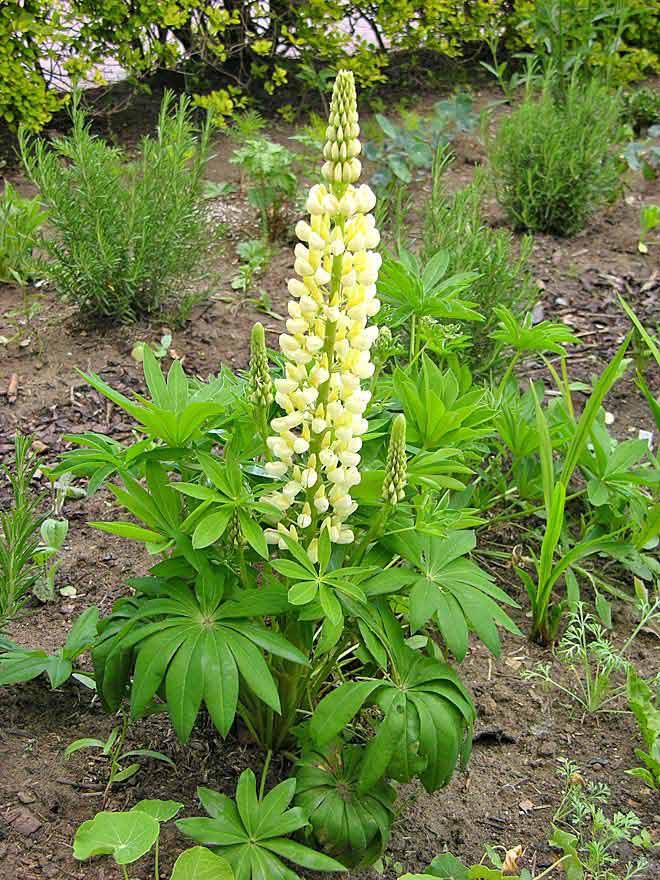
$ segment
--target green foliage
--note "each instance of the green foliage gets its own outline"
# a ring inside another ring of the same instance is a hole
[[[500,651],[500,642],[496,624],[500,625],[511,632],[520,633],[517,627],[494,600],[513,607],[516,603],[494,583],[494,579],[466,555],[477,546],[475,534],[470,531],[453,531],[444,538],[412,532],[388,539],[388,547],[411,567],[408,615],[412,632],[422,629],[433,619],[450,652],[460,661],[467,654],[469,630],[473,630],[496,657]]]
[[[378,190],[385,191],[395,183],[409,184],[423,172],[431,168],[434,157],[440,148],[444,150],[456,134],[473,130],[476,125],[477,117],[473,110],[472,98],[466,94],[458,94],[451,98],[436,102],[432,117],[420,117],[416,114],[408,114],[403,125],[398,125],[382,114],[376,114],[375,118],[380,130],[380,138],[365,143],[365,156],[378,167],[371,181]]]
[[[163,762],[174,768],[175,764],[169,757],[160,752],[148,749],[132,749],[124,751],[124,747],[128,726],[128,719],[125,715],[121,727],[114,727],[105,741],[94,738],[84,738],[78,739],[69,744],[64,753],[66,759],[79,750],[92,748],[100,749],[102,755],[108,759],[110,764],[108,778],[104,794],[106,801],[113,785],[126,781],[134,776],[140,769],[139,761],[126,764],[127,759],[138,757],[143,758],[149,758]]]
[[[526,53],[545,70],[552,68],[556,86],[562,93],[571,78],[577,75],[595,76],[614,85],[645,77],[645,73],[658,66],[658,34],[651,31],[657,25],[657,11],[649,0],[536,0],[516,0],[514,13],[506,24],[516,36],[508,39],[510,43],[527,44],[532,52]],[[640,29],[651,29],[640,41]]]
[[[640,235],[638,243],[638,250],[644,254],[648,253],[648,247],[646,243],[646,239],[653,230],[660,226],[660,205],[644,205],[640,211]]]
[[[443,174],[449,162],[439,152],[434,161],[431,194],[424,206],[422,256],[426,261],[439,249],[448,254],[447,272],[450,276],[474,273],[469,289],[468,296],[483,319],[478,323],[461,321],[460,327],[471,338],[472,348],[468,353],[472,363],[486,366],[492,358],[494,348],[492,331],[497,318],[495,310],[497,306],[519,313],[533,304],[537,296],[537,289],[527,269],[527,263],[532,247],[531,237],[523,236],[516,256],[512,235],[506,229],[492,229],[485,221],[482,207],[487,183],[485,174],[477,171],[471,185],[453,194],[449,194],[444,186]]]
[[[39,580],[41,573],[35,557],[40,547],[39,531],[46,521],[46,515],[39,512],[44,496],[34,492],[31,485],[39,466],[38,458],[31,448],[33,438],[17,433],[14,442],[14,465],[3,465],[0,474],[9,482],[11,498],[9,503],[0,513],[0,630],[21,611]]]
[[[110,855],[121,870],[124,880],[129,880],[127,865],[135,863],[154,849],[154,880],[161,880],[159,864],[160,825],[173,819],[183,807],[182,803],[171,800],[141,800],[131,810],[124,812],[100,812],[92,819],[81,824],[76,831],[73,848],[73,857],[82,862],[95,857]],[[185,851],[177,858],[170,880],[234,880],[234,874],[227,860],[202,847],[195,846]]]
[[[365,750],[357,782],[357,793],[367,793],[386,775],[400,782],[408,782],[418,776],[428,792],[432,792],[447,784],[458,761],[465,762],[471,750],[471,729],[476,714],[469,695],[454,672],[446,663],[421,655],[407,646],[400,626],[385,604],[376,600],[375,604],[381,615],[383,631],[378,640],[369,640],[369,648],[375,661],[383,666],[389,654],[390,668],[385,677],[345,682],[321,700],[312,717],[310,733],[316,747],[324,747],[347,727],[366,703],[379,709],[378,721],[371,712],[368,718],[376,729]],[[385,578],[373,583],[373,597],[393,589],[398,573],[393,571],[394,579]]]
[[[411,366],[406,370],[397,367],[393,376],[393,385],[407,421],[407,437],[409,442],[422,449],[432,451],[442,446],[465,448],[490,432],[489,424],[494,414],[486,399],[485,393],[464,377],[458,377],[451,368],[443,372],[425,353],[419,366]]]
[[[540,96],[528,90],[521,105],[502,121],[488,148],[498,199],[510,221],[516,228],[565,236],[579,232],[597,209],[616,196],[619,185],[619,170],[612,146],[616,138],[619,115],[619,100],[595,81],[583,85],[577,80],[571,80],[562,99],[557,101],[550,83],[547,79]]]
[[[235,800],[206,788],[198,788],[198,797],[210,818],[191,818],[177,821],[177,826],[182,833],[227,859],[234,871],[236,880],[259,880],[263,877],[286,877],[293,880],[299,876],[287,866],[286,862],[315,871],[340,872],[345,870],[344,866],[334,859],[291,839],[290,835],[307,826],[307,815],[300,806],[289,807],[296,789],[296,779],[289,779],[279,784],[264,796],[262,787],[258,796],[254,772],[245,769],[239,778]]]
[[[91,134],[89,123],[77,102],[73,102],[71,135],[55,140],[51,148],[42,140],[33,140],[21,134],[21,156],[31,179],[40,189],[53,231],[42,243],[50,259],[41,263],[41,270],[62,296],[76,303],[92,320],[129,321],[160,306],[164,298],[185,281],[189,283],[209,243],[203,196],[203,173],[208,157],[209,120],[198,134],[193,126],[189,100],[180,99],[173,114],[173,95],[166,93],[161,107],[156,137],[143,139],[138,159],[129,162],[120,151]]]
[[[348,867],[371,864],[381,856],[389,838],[390,827],[394,817],[395,789],[383,779],[364,793],[359,792],[358,787],[365,750],[360,745],[347,745],[335,740],[319,750],[309,745],[296,766],[296,789],[295,804],[301,807],[308,817],[309,825],[307,833],[319,847]]]
[[[241,139],[241,145],[234,153],[230,161],[240,167],[242,173],[247,179],[249,184],[247,194],[249,203],[258,210],[261,222],[261,230],[263,237],[274,241],[283,231],[286,202],[292,200],[296,190],[296,179],[293,169],[294,155],[285,147],[256,133]]]
[[[46,212],[42,211],[38,198],[29,199],[23,197],[6,181],[3,193],[0,197],[0,282],[25,284],[32,273],[33,264],[32,255],[36,239],[36,233],[47,217]]]
[[[232,278],[231,285],[233,289],[240,290],[246,294],[253,286],[255,279],[267,270],[271,257],[271,248],[267,241],[260,239],[253,239],[241,242],[237,246],[237,252],[241,260],[237,274]]]
[[[570,552],[563,553],[559,561],[555,562],[555,554],[558,548],[564,524],[568,484],[583,453],[603,400],[618,377],[622,362],[630,341],[627,337],[596,383],[572,434],[571,440],[564,456],[563,466],[557,479],[554,472],[552,443],[546,419],[537,400],[535,405],[536,411],[543,492],[547,521],[539,558],[535,561],[536,583],[524,569],[517,569],[528,592],[532,609],[532,637],[546,643],[551,642],[556,634],[561,616],[566,607],[566,602],[552,603],[553,588],[563,573],[576,563],[594,553],[625,554],[625,549],[616,535],[589,537],[574,545]]]
[[[4,653],[0,653],[0,686],[32,680],[46,671],[52,688],[59,688],[74,672],[74,661],[89,650],[95,642],[99,612],[95,606],[90,606],[74,623],[67,636],[64,646],[54,655],[48,655],[44,650],[26,650],[17,646],[9,645]]]
[[[657,691],[655,695],[649,685],[636,671],[631,664],[628,668],[627,693],[629,705],[637,721],[646,751],[639,749],[635,749],[635,754],[642,762],[644,766],[627,771],[630,775],[641,779],[649,786],[656,791],[660,791],[660,702]]]
[[[617,680],[617,674],[628,672],[629,683],[631,666],[627,654],[642,629],[653,624],[660,610],[660,599],[653,604],[643,603],[640,609],[640,620],[623,644],[615,647],[607,637],[605,628],[593,615],[585,611],[584,605],[578,601],[574,601],[568,625],[556,649],[557,657],[570,673],[569,683],[565,685],[553,679],[549,664],[543,664],[523,675],[527,678],[538,679],[558,689],[581,706],[585,713],[595,713],[603,711],[620,711],[612,706],[626,690],[625,682]],[[597,594],[596,607],[604,612],[604,618],[612,615],[604,599]]]
[[[647,830],[643,828],[639,817],[631,811],[625,813],[617,811],[610,816],[605,812],[610,799],[610,790],[606,785],[590,783],[583,776],[578,765],[566,759],[560,759],[560,768],[558,772],[564,783],[564,795],[553,817],[553,834],[548,843],[561,852],[561,860],[568,875],[578,880],[630,880],[638,875],[642,875],[650,863],[645,855],[639,855],[634,861],[630,860],[631,850],[648,852],[655,847]]]
[[[623,118],[633,129],[638,134],[649,127],[660,124],[660,93],[652,87],[644,87],[632,92],[626,92],[622,99],[622,112]]]
[[[451,274],[447,278],[451,257],[448,251],[436,251],[426,262],[423,269],[414,254],[401,248],[398,261],[388,256],[382,266],[378,284],[379,297],[388,308],[385,320],[393,330],[403,329],[407,332],[410,361],[414,360],[420,351],[419,320],[426,318],[478,321],[483,317],[473,308],[476,303],[462,299],[461,294],[470,289],[478,274],[473,271]]]

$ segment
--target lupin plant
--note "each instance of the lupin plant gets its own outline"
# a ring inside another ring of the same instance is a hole
[[[141,437],[127,446],[92,432],[68,439],[78,445],[53,472],[90,477],[89,493],[104,483],[134,519],[92,524],[108,533],[144,542],[149,553],[159,557],[148,576],[128,581],[134,590],[101,619],[92,655],[98,692],[110,712],[128,700],[134,720],[155,711],[167,711],[180,741],[188,740],[202,705],[223,737],[239,722],[266,749],[332,755],[332,772],[322,773],[295,810],[303,810],[336,784],[340,796],[331,800],[339,828],[349,778],[351,809],[365,820],[335,840],[330,825],[309,834],[330,853],[350,853],[351,864],[376,858],[388,835],[390,780],[408,781],[417,776],[430,792],[447,784],[457,763],[468,758],[474,710],[470,697],[448,660],[465,656],[470,630],[498,652],[497,626],[515,627],[496,601],[512,603],[468,555],[475,545],[474,532],[429,520],[426,511],[445,511],[449,496],[471,473],[461,456],[479,430],[441,431],[442,411],[425,411],[414,380],[397,367],[392,377],[379,377],[392,346],[392,333],[369,322],[378,311],[379,236],[372,212],[376,200],[368,186],[360,185],[359,130],[353,74],[340,72],[334,87],[320,184],[312,186],[306,204],[309,217],[299,223],[286,331],[279,337],[283,368],[270,372],[263,327],[254,325],[248,376],[235,376],[226,368],[206,383],[188,378],[176,360],[165,377],[155,356],[145,347],[144,370],[150,397],[125,398],[93,373],[85,376],[92,386],[133,417]],[[374,796],[384,804],[375,826],[369,817]],[[437,370],[425,354],[425,389]],[[407,430],[403,411],[415,413],[414,432]],[[377,338],[377,366],[370,356]]]

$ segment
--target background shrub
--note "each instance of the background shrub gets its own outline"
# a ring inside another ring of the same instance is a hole
[[[482,366],[486,365],[495,347],[490,333],[498,321],[493,312],[494,305],[503,305],[516,312],[522,312],[533,303],[538,290],[525,266],[532,248],[532,239],[526,236],[521,240],[517,254],[511,233],[505,229],[492,229],[483,218],[483,202],[486,186],[486,175],[481,171],[477,171],[471,184],[454,194],[447,193],[442,175],[450,162],[439,153],[434,164],[431,196],[424,209],[422,257],[423,263],[439,250],[447,251],[450,258],[448,275],[474,271],[479,274],[466,293],[466,297],[485,318],[485,322],[464,321],[461,329],[472,337],[471,356]]]
[[[528,90],[519,108],[501,122],[494,138],[489,145],[489,154],[498,200],[515,228],[564,236],[578,232],[601,205],[615,196],[619,183],[618,163],[612,147],[617,135],[620,111],[620,100],[594,81],[583,85],[574,80],[569,84],[561,101],[556,100],[549,80],[539,96]]]
[[[192,281],[191,274],[207,250],[209,239],[204,207],[202,175],[208,158],[209,122],[197,133],[191,119],[189,100],[183,97],[172,114],[173,95],[167,93],[162,103],[156,137],[143,139],[137,160],[129,161],[123,153],[92,134],[83,112],[75,105],[72,111],[73,126],[70,136],[54,141],[52,147],[43,141],[21,136],[21,155],[30,178],[39,187],[53,231],[43,242],[49,257],[42,265],[42,271],[63,297],[74,302],[92,318],[128,321],[143,313],[152,312],[179,283]]]
[[[396,76],[407,63],[416,84],[425,63],[419,52],[447,57],[476,56],[491,36],[498,35],[507,52],[545,53],[559,34],[567,71],[576,58],[588,70],[612,69],[619,82],[639,78],[657,68],[660,51],[660,10],[655,0],[627,0],[612,11],[609,0],[460,0],[456,2],[425,0],[332,3],[324,0],[307,3],[279,0],[270,16],[266,4],[223,0],[168,0],[167,4],[147,0],[138,4],[124,0],[70,0],[66,4],[37,0],[5,0],[0,6],[0,114],[12,127],[20,122],[35,130],[43,127],[61,104],[64,77],[103,84],[102,71],[108,59],[115,61],[133,83],[162,71],[180,71],[201,105],[212,109],[218,119],[232,116],[252,98],[268,96],[297,80],[304,94],[311,88],[324,93],[329,87],[331,68],[352,68],[363,90],[386,82],[391,65]],[[617,8],[625,9],[625,19],[617,19]],[[612,24],[622,20],[621,34]]]

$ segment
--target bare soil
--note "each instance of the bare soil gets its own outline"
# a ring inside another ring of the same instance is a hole
[[[499,660],[475,641],[460,671],[473,692],[480,713],[468,774],[457,773],[448,789],[427,796],[417,785],[400,788],[400,811],[385,864],[385,878],[421,869],[445,847],[466,860],[479,861],[487,843],[526,847],[524,865],[550,865],[549,823],[561,797],[556,760],[562,755],[580,763],[588,780],[607,783],[613,789],[610,809],[635,810],[656,841],[660,839],[660,800],[624,770],[637,765],[633,749],[640,744],[635,720],[628,713],[583,717],[556,692],[548,693],[520,675],[543,659],[562,673],[552,655],[520,638],[506,636]],[[268,293],[272,315],[263,315],[250,297],[239,296],[229,285],[236,268],[235,242],[255,236],[254,218],[241,194],[213,203],[213,214],[229,223],[224,247],[210,268],[217,280],[210,299],[196,306],[184,329],[172,329],[165,316],[125,328],[92,328],[81,323],[73,307],[62,304],[50,290],[32,292],[40,308],[28,324],[21,318],[22,292],[0,286],[0,334],[16,340],[0,349],[0,460],[9,460],[15,429],[35,433],[45,463],[52,464],[69,445],[63,435],[89,430],[105,432],[117,440],[130,437],[131,425],[124,415],[87,386],[76,370],[95,371],[121,392],[143,391],[141,369],[129,355],[136,340],[157,341],[166,329],[173,331],[172,347],[189,371],[206,378],[224,363],[234,369],[246,367],[250,327],[256,319],[265,323],[270,343],[275,346],[287,300],[286,281],[292,270],[291,250],[283,245],[259,285]],[[21,880],[102,880],[119,876],[107,859],[81,864],[72,859],[72,841],[76,827],[99,810],[106,764],[86,751],[64,760],[65,746],[78,737],[106,737],[115,723],[84,687],[71,682],[53,693],[43,679],[22,686],[0,689],[0,877]],[[660,322],[660,242],[645,256],[637,252],[639,206],[660,201],[660,185],[631,176],[623,200],[598,215],[584,232],[568,241],[537,235],[531,260],[532,271],[541,284],[543,316],[567,323],[581,339],[570,358],[571,377],[588,379],[602,369],[629,328],[616,300],[622,292],[649,327]],[[70,530],[57,584],[75,587],[77,596],[30,607],[28,615],[13,624],[9,634],[22,645],[54,650],[61,645],[72,620],[93,602],[106,614],[116,598],[126,593],[126,579],[146,571],[148,560],[136,545],[91,529],[85,522],[108,517],[112,504],[107,493],[100,492],[90,501],[67,503]],[[249,765],[259,772],[263,758],[239,733],[222,742],[210,725],[200,722],[187,746],[181,748],[165,718],[155,717],[133,725],[128,740],[133,747],[155,748],[173,757],[177,769],[150,761],[134,779],[111,794],[111,809],[128,808],[142,798],[177,798],[185,804],[182,816],[200,813],[194,790],[200,783],[232,794],[239,773]],[[618,435],[627,438],[653,426],[633,380],[623,379],[606,401]],[[476,138],[464,137],[456,143],[457,161],[448,173],[451,187],[464,186],[484,154]],[[657,634],[642,633],[633,658],[644,675],[660,670]],[[239,182],[236,169],[227,162],[233,145],[220,138],[209,168],[208,179]],[[170,823],[163,832],[163,876],[187,844]],[[525,606],[520,585],[509,565],[496,570],[502,584]],[[133,879],[154,876],[149,857],[131,868]],[[632,624],[624,607],[615,612],[616,632],[626,633]],[[521,536],[504,528],[497,540],[512,549]],[[504,223],[494,202],[488,206],[492,224]],[[275,760],[270,772],[272,783],[287,769]],[[660,858],[646,871],[646,880],[660,876]],[[31,188],[16,172],[10,180],[24,192]],[[534,375],[539,366],[531,362],[520,376]],[[476,96],[483,103],[494,96],[484,90]],[[660,392],[660,376],[653,377],[653,391]],[[351,876],[376,877],[373,871]],[[282,139],[291,133],[280,125]]]

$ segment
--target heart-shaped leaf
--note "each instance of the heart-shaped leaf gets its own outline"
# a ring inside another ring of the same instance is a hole
[[[161,800],[155,799],[153,800],[142,800],[133,807],[131,812],[138,811],[146,814],[152,817],[161,823],[171,820],[183,807],[182,803],[171,800]]]
[[[146,813],[138,810],[125,813],[115,812],[100,812],[93,819],[83,823],[77,830],[74,841],[74,857],[82,861],[98,855],[111,855],[119,866],[135,862],[148,852],[157,840],[160,828],[159,821]]]

